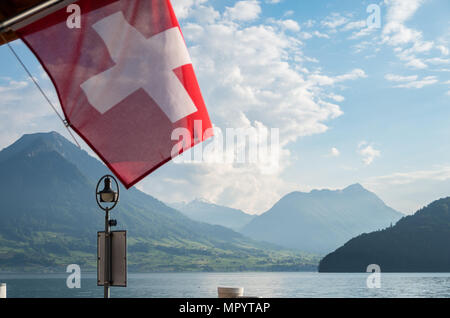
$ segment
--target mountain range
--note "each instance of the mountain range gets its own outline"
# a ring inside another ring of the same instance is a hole
[[[367,266],[374,263],[380,266],[381,272],[450,272],[450,244],[448,244],[450,237],[450,196],[436,201],[412,215],[402,218],[396,225],[383,230],[357,236],[335,251],[321,260],[319,267],[319,272],[366,272]]]
[[[405,216],[384,204],[382,200],[359,184],[355,184],[340,190],[314,190],[310,192],[293,192],[283,197],[269,211],[257,216],[202,200],[168,205],[134,188],[126,191],[122,186],[119,206],[111,212],[111,217],[118,220],[119,228],[128,230],[129,270],[134,271],[176,271],[315,270],[319,261],[318,254],[328,255],[320,262],[319,270],[323,272],[365,271],[368,264],[379,264],[383,271],[450,271],[450,250],[445,243],[450,236],[450,198],[438,200],[411,216]],[[95,204],[95,185],[100,177],[110,172],[102,163],[55,132],[25,135],[10,146],[0,151],[0,196],[2,203],[0,210],[0,270],[50,270],[59,269],[70,263],[75,263],[90,271],[96,268],[96,232],[103,229],[103,212]]]
[[[399,212],[389,207],[373,193],[365,189],[358,183],[341,190],[314,190],[308,193],[300,192],[293,192],[285,196],[266,212],[250,221],[240,232],[245,235],[257,240],[273,243],[285,247],[318,254],[326,254],[336,249],[350,239],[363,233],[385,228],[398,221],[403,215]]]
[[[71,263],[79,264],[84,270],[96,268],[96,233],[103,229],[104,214],[97,206],[95,200],[95,185],[101,176],[110,172],[102,163],[58,134],[53,132],[25,135],[0,152],[0,197],[2,203],[0,209],[0,270],[41,270],[60,269]],[[121,188],[120,203],[111,213],[111,217],[118,220],[118,228],[128,230],[128,266],[131,271],[224,271],[249,270],[294,270],[315,269],[319,259],[255,241],[225,227],[194,221],[160,201],[136,189],[125,190]]]

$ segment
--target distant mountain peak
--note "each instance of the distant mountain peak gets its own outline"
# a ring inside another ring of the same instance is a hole
[[[286,198],[291,197],[296,198],[294,197],[313,195],[327,195],[331,193],[371,193],[370,191],[365,188],[359,183],[355,183],[348,186],[342,189],[338,189],[334,190],[325,188],[321,189],[314,189],[309,192],[294,191],[289,193],[284,197]]]
[[[41,140],[49,142],[58,142],[71,143],[56,131],[51,131],[49,132],[42,132],[29,134],[25,134],[14,143],[10,146],[12,146],[17,143],[24,142],[36,141]]]
[[[83,174],[94,182],[103,175],[110,172],[108,168],[101,162],[97,159],[89,155],[86,151],[81,149],[60,134],[54,131],[42,132],[30,134],[25,134],[12,144],[1,151],[0,152],[0,164],[9,160],[13,160],[26,157],[30,158],[48,154],[53,152],[58,154],[65,159],[76,166]]]
[[[76,146],[70,142],[61,135],[54,131],[46,132],[30,134],[25,134],[21,137],[15,142],[3,150],[2,152],[5,152],[7,156],[12,156],[23,152],[27,152],[34,153],[44,151],[56,151],[63,154],[65,149],[72,149]]]
[[[360,183],[356,183],[351,185],[350,185],[343,189],[343,191],[369,191],[363,187]]]
[[[381,199],[358,183],[355,183],[343,189],[333,190],[328,189],[314,190],[308,193],[302,192],[292,192],[283,197],[270,209],[261,215],[256,217],[243,228],[242,233],[256,240],[262,240],[282,246],[314,253],[322,253],[331,251],[339,246],[349,239],[364,232],[382,229],[399,220],[402,215],[385,204]]]

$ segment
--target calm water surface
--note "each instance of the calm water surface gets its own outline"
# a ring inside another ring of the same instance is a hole
[[[163,298],[167,297],[190,298],[217,297],[217,286],[245,287],[245,295],[265,297],[285,297],[289,298],[306,297],[431,297],[450,297],[450,273],[434,274],[415,273],[401,274],[381,274],[381,289],[367,289],[366,284],[367,274],[334,274],[310,272],[306,273],[256,273],[165,273],[129,274],[127,288],[112,288],[111,297],[154,297]],[[27,297],[40,297],[44,298],[65,297],[103,297],[103,288],[96,286],[96,274],[81,274],[81,289],[67,289],[66,284],[67,274],[0,274],[0,282],[7,283],[7,290],[8,298]]]

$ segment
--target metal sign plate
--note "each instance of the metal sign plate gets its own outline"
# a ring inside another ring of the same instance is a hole
[[[111,281],[109,286],[126,287],[127,285],[127,264],[126,231],[111,231]],[[105,232],[98,232],[97,249],[97,286],[104,286],[105,282]]]

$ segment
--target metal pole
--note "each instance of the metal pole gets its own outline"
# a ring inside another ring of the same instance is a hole
[[[59,9],[63,8],[63,7],[75,2],[77,0],[49,0],[39,4],[11,18],[0,23],[0,32],[4,32],[10,30],[16,30],[29,24],[35,21],[40,18],[42,18],[49,14],[54,12]]]
[[[0,298],[7,298],[7,287],[6,283],[0,283]]]
[[[110,264],[111,260],[110,249],[110,235],[109,214],[109,210],[110,209],[106,208],[105,212],[105,259],[105,264],[104,262],[105,268],[104,272],[105,277],[104,288],[104,298],[110,298],[110,287],[109,287],[111,279],[110,271],[111,267]]]

